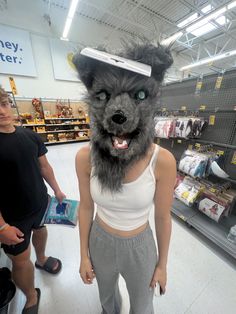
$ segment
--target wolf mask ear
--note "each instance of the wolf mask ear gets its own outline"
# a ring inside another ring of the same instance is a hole
[[[96,67],[97,61],[91,58],[89,58],[80,54],[80,52],[79,52],[73,56],[73,62],[79,74],[79,76],[81,80],[84,84],[88,90],[92,87],[94,75],[94,72]]]
[[[133,44],[132,46],[128,47],[127,48],[125,55],[125,57],[151,66],[152,68],[152,72],[151,76],[156,80],[161,82],[163,80],[165,72],[172,64],[173,63],[173,59],[169,49],[168,48],[161,45],[155,46],[151,44],[145,44],[141,45],[137,44]]]

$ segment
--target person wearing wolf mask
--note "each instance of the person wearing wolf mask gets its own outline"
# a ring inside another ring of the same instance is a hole
[[[153,143],[154,139],[154,123],[153,116],[157,106],[158,91],[166,70],[174,62],[168,49],[160,45],[156,46],[142,43],[127,47],[119,56],[151,66],[152,70],[150,77],[133,72],[78,53],[73,60],[81,79],[88,91],[88,99],[91,122],[91,146],[81,148],[76,157],[76,167],[80,191],[79,221],[81,258],[80,275],[85,284],[91,284],[96,275],[103,314],[120,313],[121,299],[118,287],[118,279],[120,274],[124,278],[130,298],[130,313],[139,314],[154,314],[153,301],[154,288],[160,286],[161,294],[165,293],[167,278],[167,261],[171,229],[171,217],[170,210],[172,203],[174,186],[176,178],[176,164],[173,155],[168,151]],[[153,235],[148,221],[150,212],[154,207],[156,234],[158,246],[158,255]],[[94,220],[94,203],[97,207],[97,212]]]

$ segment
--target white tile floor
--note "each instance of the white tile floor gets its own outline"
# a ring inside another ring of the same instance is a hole
[[[173,218],[173,231],[169,257],[168,286],[167,294],[160,298],[154,298],[155,313],[162,314],[236,314],[236,265],[235,261],[226,256],[197,232],[189,229]],[[98,293],[96,282],[91,286],[83,285],[79,275],[79,238],[78,229],[54,226],[50,225],[47,253],[60,258],[63,263],[63,270],[58,276],[51,276],[36,269],[36,286],[41,288],[42,295],[39,314],[100,314],[101,310],[99,302]],[[77,183],[74,167],[75,152],[84,144],[68,144],[49,147],[48,159],[53,167],[57,179],[68,198],[79,198]],[[10,309],[10,314],[20,314],[25,301],[19,290]],[[124,281],[121,279],[120,284],[123,301],[122,314],[128,314],[129,308],[129,303]],[[32,252],[32,261],[35,256]]]

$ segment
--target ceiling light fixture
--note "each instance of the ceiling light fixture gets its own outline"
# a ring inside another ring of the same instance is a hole
[[[227,5],[227,9],[229,10],[235,7],[236,7],[236,1],[233,1],[233,2]]]
[[[215,29],[217,27],[211,27],[208,25],[211,20],[215,20],[218,24],[223,25],[229,22],[228,21],[225,17],[225,23],[220,24],[217,20],[217,18],[220,18],[226,11],[230,10],[235,7],[236,7],[236,1],[234,0],[227,5],[218,10],[216,10],[211,14],[210,14],[204,18],[200,19],[200,21],[193,22],[195,18],[195,14],[192,15],[188,18],[177,25],[179,27],[184,27],[183,31],[174,34],[164,40],[164,42],[168,42],[169,39],[172,43],[176,35],[181,33],[184,34],[186,29],[186,33],[199,34],[196,36],[200,36],[206,33]],[[212,6],[208,5],[208,6],[204,7],[201,11],[206,14],[210,12],[212,10]],[[204,32],[203,31],[203,27],[207,25],[208,30],[210,31]],[[188,27],[186,27],[187,24],[192,24]],[[175,40],[176,40],[181,37],[177,36]],[[201,30],[196,30],[201,27]],[[160,43],[163,44],[163,41]],[[219,20],[222,22],[223,18],[222,20]]]
[[[184,71],[195,67],[200,66],[216,61],[236,55],[236,50],[231,50],[233,51],[229,51],[222,54],[207,58],[201,60],[194,63],[188,65],[181,68],[180,67],[180,71]]]
[[[69,10],[66,21],[64,28],[62,37],[60,38],[63,40],[68,40],[67,38],[71,25],[74,15],[76,11],[77,5],[79,0],[71,0],[71,2]]]

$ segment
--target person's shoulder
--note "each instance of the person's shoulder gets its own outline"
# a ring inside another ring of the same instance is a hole
[[[160,147],[159,146],[158,160],[157,158],[156,169],[156,174],[157,172],[160,176],[161,173],[164,174],[172,172],[176,172],[176,160],[172,153],[168,150],[164,148]]]
[[[15,127],[17,128],[17,132],[20,133],[25,134],[32,137],[37,137],[38,135],[37,133],[28,128],[23,127],[21,126],[17,126],[19,127]]]
[[[77,152],[76,157],[76,162],[77,164],[81,164],[89,166],[90,164],[90,145],[85,145],[87,146],[84,146]]]

